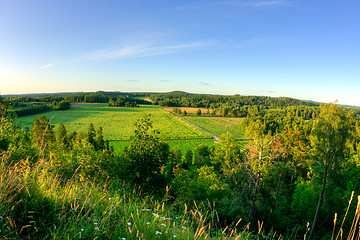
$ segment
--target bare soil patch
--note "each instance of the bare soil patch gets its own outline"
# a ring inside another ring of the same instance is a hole
[[[195,116],[199,108],[189,107],[178,107],[176,108],[181,109],[182,113],[185,109],[187,113],[192,115],[195,114]],[[169,112],[172,112],[174,107],[163,107],[163,109]],[[202,113],[203,114],[207,114],[208,110],[208,109],[204,108],[200,108]],[[210,114],[212,110],[209,109],[210,112]]]

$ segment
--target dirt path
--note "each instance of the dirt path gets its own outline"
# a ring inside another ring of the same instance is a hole
[[[185,119],[172,112],[166,110],[162,107],[161,107],[163,110],[170,113],[181,120],[187,123],[201,131],[207,134],[216,140],[216,141],[220,141],[221,139],[221,137],[219,135],[212,133],[209,132],[196,125]]]

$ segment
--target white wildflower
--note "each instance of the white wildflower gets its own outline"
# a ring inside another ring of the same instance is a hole
[[[160,234],[161,236],[162,233],[158,231],[157,230],[155,234],[157,235]]]
[[[113,198],[108,198],[110,200]]]
[[[95,222],[94,225],[97,225],[99,223]]]
[[[126,223],[130,226],[133,224],[130,222]]]
[[[99,230],[99,227],[95,227],[95,230]]]
[[[0,219],[3,219],[2,215],[1,217],[0,215]]]
[[[148,225],[152,223],[148,222],[145,224],[149,224]]]
[[[83,227],[81,230],[82,231],[84,231]]]
[[[177,236],[178,235],[173,235],[173,238],[176,238]]]
[[[126,240],[126,238],[121,238],[122,240]]]
[[[161,224],[162,226],[166,226],[166,224]]]
[[[152,210],[148,209],[143,209],[143,211],[147,211],[150,212]]]
[[[188,229],[184,226],[182,226],[183,229]]]

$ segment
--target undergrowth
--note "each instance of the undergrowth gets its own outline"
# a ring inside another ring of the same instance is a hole
[[[219,230],[219,224],[216,212],[210,203],[194,203],[195,208],[191,209],[185,205],[182,212],[175,211],[167,201],[167,194],[162,201],[157,201],[149,197],[141,197],[139,191],[130,189],[125,184],[117,189],[112,189],[105,183],[96,185],[90,180],[81,181],[77,176],[78,169],[74,171],[72,178],[64,178],[55,171],[49,162],[43,159],[33,163],[27,159],[15,162],[8,160],[8,153],[2,153],[0,165],[0,239],[7,239],[294,239],[298,237],[295,233],[288,237],[284,237],[274,232],[270,232],[266,234],[262,231],[263,223],[258,222],[258,232],[250,232],[247,227],[240,227],[241,218],[236,224]],[[334,231],[332,239],[359,239],[360,198],[358,200],[351,229],[345,234],[341,224],[340,228],[336,226],[336,216],[334,222]],[[299,237],[305,239],[307,235]]]

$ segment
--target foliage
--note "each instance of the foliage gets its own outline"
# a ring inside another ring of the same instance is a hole
[[[159,141],[156,135],[157,132],[151,132],[152,126],[152,122],[148,116],[136,121],[135,125],[136,127],[135,134],[132,139],[129,147],[126,153],[130,161],[130,167],[133,172],[132,182],[139,185],[144,189],[151,190],[156,190],[163,189],[166,185],[166,174],[162,170],[167,164],[170,153],[168,145]]]
[[[111,106],[118,107],[139,107],[139,104],[151,104],[150,102],[140,99],[132,98],[121,96],[116,99],[111,98],[109,101],[109,105]]]
[[[266,109],[278,109],[293,106],[300,107],[298,112],[293,114],[303,115],[309,118],[315,117],[313,106],[317,106],[320,104],[284,97],[276,98],[257,96],[242,96],[238,95],[230,96],[219,95],[201,94],[193,94],[177,91],[174,92],[164,93],[157,93],[151,94],[150,99],[156,104],[161,106],[182,107],[192,107],[213,109],[213,116],[217,113],[221,116],[227,116],[244,117],[248,115],[253,116],[257,116]],[[307,107],[305,111],[303,107]],[[308,109],[312,109],[309,112]]]

